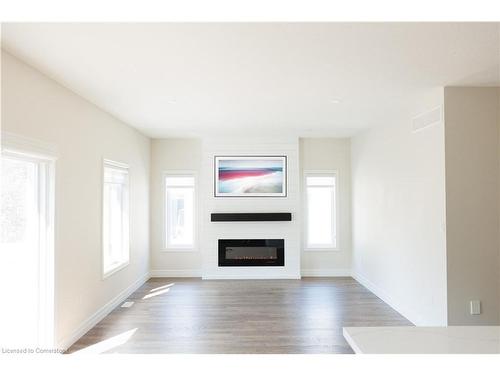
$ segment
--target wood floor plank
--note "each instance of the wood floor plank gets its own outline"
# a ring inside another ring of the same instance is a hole
[[[207,280],[184,278],[152,278],[127,299],[136,303],[130,308],[119,307],[114,310],[71,347],[67,352],[149,353],[353,353],[342,335],[342,326],[371,326],[412,325],[406,319],[353,279],[349,277],[337,278],[304,278],[300,280]]]

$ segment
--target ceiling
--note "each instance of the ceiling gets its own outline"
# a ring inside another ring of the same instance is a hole
[[[195,136],[244,135],[351,136],[363,129],[384,125],[388,122],[413,116],[414,101],[418,93],[448,85],[479,86],[500,86],[500,32],[498,23],[206,23],[112,23],[90,24],[10,23],[2,25],[2,48],[23,60],[148,136],[157,138]]]

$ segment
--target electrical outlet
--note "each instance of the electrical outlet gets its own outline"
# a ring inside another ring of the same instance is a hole
[[[473,315],[477,315],[481,314],[481,301],[477,300],[474,300],[470,301],[470,314]]]

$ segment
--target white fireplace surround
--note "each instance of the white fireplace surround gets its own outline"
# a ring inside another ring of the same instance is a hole
[[[200,185],[200,200],[203,204],[201,212],[200,239],[202,254],[202,279],[300,279],[300,247],[301,239],[300,206],[299,147],[298,138],[286,138],[270,141],[265,139],[257,138],[243,140],[239,139],[227,138],[223,139],[204,139],[202,145],[202,159]],[[287,173],[288,193],[286,197],[251,197],[247,198],[225,197],[214,197],[214,155],[242,156],[261,155],[287,155]],[[285,242],[285,267],[218,267],[218,239],[256,239],[258,238],[282,238]],[[210,222],[210,214],[219,212],[292,212],[292,221],[282,222]]]

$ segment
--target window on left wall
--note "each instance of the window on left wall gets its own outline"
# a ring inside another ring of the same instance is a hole
[[[128,165],[108,160],[105,160],[103,167],[103,238],[103,277],[106,277],[123,268],[128,265],[130,252],[129,241],[129,170]]]

